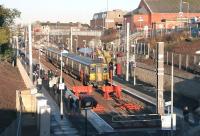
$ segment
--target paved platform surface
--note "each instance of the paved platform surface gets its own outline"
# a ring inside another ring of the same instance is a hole
[[[42,92],[47,99],[47,103],[51,108],[51,136],[79,136],[78,130],[76,130],[65,116],[64,117],[61,121],[60,115],[60,111],[59,107],[48,93],[46,89],[43,86],[42,91]]]

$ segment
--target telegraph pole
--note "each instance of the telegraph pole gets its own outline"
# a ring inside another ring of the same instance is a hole
[[[129,31],[130,25],[131,24],[127,23],[127,31],[126,44],[126,81],[129,81]]]
[[[180,12],[182,12],[182,5],[183,1],[181,0],[180,1]]]
[[[63,95],[62,97],[63,93],[63,88],[60,88],[61,92],[61,98],[60,105],[60,109],[61,119],[63,119],[63,97],[62,99]],[[60,84],[63,84],[62,79],[62,65],[63,67],[62,55],[63,51],[61,49],[61,71],[60,80]]]
[[[24,38],[25,42],[24,45],[25,43],[24,51],[25,49],[24,53],[25,51],[25,60],[27,55],[26,49],[27,45],[27,38],[28,40],[27,35],[27,27],[25,27],[25,31],[24,35],[25,39]]]
[[[173,136],[173,99],[174,85],[174,68],[173,64],[174,66],[173,59],[173,52],[172,54],[172,60],[171,73],[171,136]]]
[[[164,42],[158,42],[157,45],[157,113],[160,115],[164,115],[164,102],[163,98],[164,82]]]
[[[133,59],[135,64],[134,71],[134,87],[136,84],[136,47],[137,41],[138,40],[134,41],[134,54]]]
[[[73,52],[72,41],[73,43],[72,38],[73,38],[72,33],[72,26],[70,29],[70,44],[71,52]]]

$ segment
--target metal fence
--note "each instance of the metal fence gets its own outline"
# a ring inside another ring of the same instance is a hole
[[[200,59],[200,55],[196,55],[184,54],[173,53],[174,61],[174,66],[182,70],[186,70],[190,72],[195,72],[199,71],[198,68],[200,69],[199,65]],[[130,48],[130,53],[133,54],[134,54],[134,48],[135,48],[135,51],[136,55],[141,56],[146,56],[147,54],[148,58],[149,58],[155,61],[157,56],[157,53],[155,49],[151,49],[149,45],[146,43],[138,43],[134,45],[136,46]],[[165,52],[164,55],[164,63],[168,65],[171,65],[172,59],[172,52]]]

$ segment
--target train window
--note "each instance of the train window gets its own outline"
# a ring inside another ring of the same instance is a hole
[[[90,67],[90,73],[94,73],[95,71],[95,67]]]
[[[105,74],[107,71],[108,73],[108,68],[106,67],[105,66],[103,70]]]
[[[102,71],[101,67],[97,67],[97,73],[102,73]]]

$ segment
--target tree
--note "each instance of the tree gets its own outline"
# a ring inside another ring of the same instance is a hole
[[[4,44],[8,43],[10,34],[9,27],[14,23],[14,19],[21,16],[19,15],[22,14],[18,11],[19,10],[6,8],[2,5],[0,5],[0,47],[3,43]]]
[[[7,61],[11,58],[12,54],[12,49],[8,47],[9,40],[10,36],[10,26],[14,24],[14,19],[21,16],[19,15],[22,14],[18,11],[19,10],[6,8],[2,5],[0,5],[0,61],[3,60],[7,60]]]

